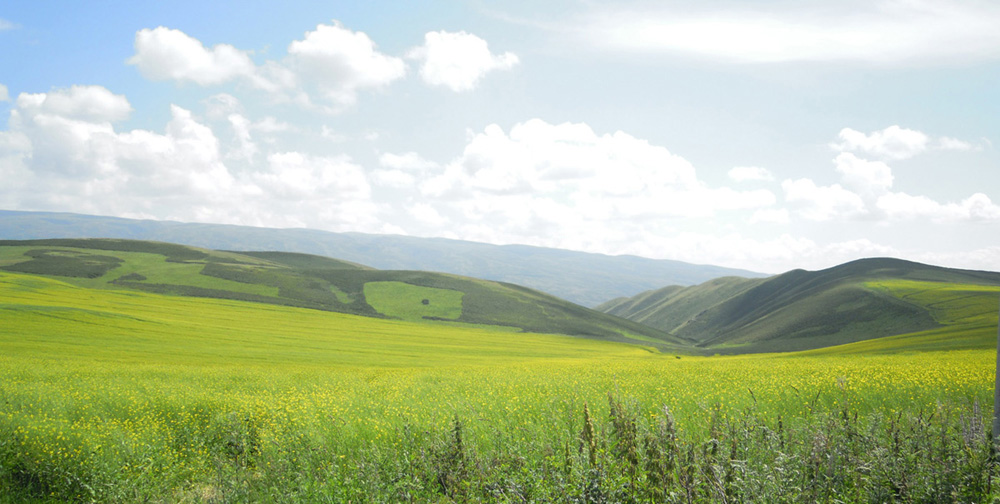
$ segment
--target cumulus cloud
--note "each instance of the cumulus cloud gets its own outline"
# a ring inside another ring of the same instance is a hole
[[[750,224],[759,223],[786,224],[790,223],[791,219],[789,211],[784,208],[767,208],[765,209],[759,209],[754,212],[749,219]]]
[[[344,199],[367,199],[370,194],[370,188],[363,169],[345,156],[325,157],[312,156],[297,152],[282,152],[268,155],[268,171],[253,174],[252,176],[262,190],[284,200],[299,201],[326,197],[331,194],[335,194]]]
[[[665,149],[621,132],[598,135],[586,124],[576,123],[550,124],[538,118],[512,126],[508,135],[499,125],[491,125],[472,137],[465,147],[461,157],[446,167],[445,172],[425,183],[423,190],[429,196],[466,195],[470,190],[484,193],[501,194],[547,193],[571,190],[575,193],[592,193],[617,198],[641,194],[645,191],[678,191],[698,188],[694,167],[689,162]]]
[[[39,93],[35,94],[23,93],[17,98],[17,106],[20,111],[31,116],[45,116],[93,122],[115,122],[127,119],[133,110],[125,96],[112,94],[109,90],[100,86],[72,86],[71,88],[55,90],[49,93]]]
[[[785,200],[805,219],[817,221],[827,221],[839,218],[846,218],[855,217],[866,213],[866,206],[861,197],[837,184],[829,186],[819,186],[809,179],[800,179],[796,180],[784,180],[781,185],[785,195]]]
[[[855,152],[876,156],[880,158],[894,160],[907,159],[923,152],[927,149],[930,138],[925,134],[919,131],[901,128],[897,124],[882,130],[867,134],[848,128],[842,129],[838,135],[840,142],[831,145],[837,150]]]
[[[144,77],[153,80],[166,80],[189,81],[204,86],[220,84],[241,77],[250,77],[255,71],[255,65],[247,53],[227,44],[220,44],[208,49],[198,40],[178,30],[160,26],[154,29],[142,29],[136,33],[134,45],[135,53],[127,62],[137,67]]]
[[[6,102],[10,101],[10,99],[8,89],[5,85],[1,84],[0,85],[0,102]]]
[[[487,42],[478,36],[461,31],[457,32],[438,31],[425,33],[425,44],[410,51],[408,56],[422,62],[420,72],[422,79],[429,85],[446,87],[456,92],[470,91],[475,88],[479,81],[489,72],[496,70],[508,70],[520,62],[518,56],[510,52],[497,55],[490,52]]]
[[[899,192],[886,194],[880,197],[877,202],[878,208],[894,219],[927,219],[939,222],[968,221],[1000,221],[1000,205],[994,204],[986,194],[976,193],[961,201],[943,204],[925,196],[912,196],[905,193]]]
[[[692,164],[664,148],[622,132],[599,134],[584,123],[552,124],[537,118],[504,129],[495,124],[471,134],[461,154],[448,163],[433,163],[414,153],[384,154],[379,158],[382,168],[373,175],[374,183],[398,190],[414,183],[420,191],[404,201],[423,203],[431,208],[408,203],[403,209],[415,220],[408,228],[420,233],[441,235],[441,231],[428,228],[432,222],[448,222],[447,231],[456,237],[493,243],[526,243],[625,254],[636,242],[647,240],[646,233],[669,236],[673,225],[687,226],[728,212],[771,207],[777,202],[773,193],[767,190],[743,191],[725,187],[710,187],[699,179]]]
[[[849,128],[842,129],[838,136],[838,141],[830,144],[831,148],[843,152],[851,152],[875,157],[884,160],[902,160],[911,158],[929,150],[948,151],[974,151],[983,150],[983,143],[974,143],[946,136],[933,139],[928,135],[922,132],[894,125],[879,131],[875,131],[868,134]]]
[[[935,143],[924,133],[893,126],[867,135],[849,128],[842,129],[839,136],[841,142],[831,146],[841,151],[833,161],[841,183],[828,186],[820,186],[810,179],[787,180],[782,183],[786,201],[798,215],[808,220],[822,221],[863,218],[883,222],[919,219],[926,219],[936,222],[991,221],[1000,219],[1000,207],[993,203],[986,194],[976,193],[960,202],[942,203],[926,196],[892,191],[895,178],[891,167],[884,160],[870,160],[857,156],[855,152],[886,159],[902,160],[929,149],[966,151],[975,148],[972,144],[948,137],[941,137]]]
[[[404,76],[406,69],[405,63],[400,59],[378,52],[373,41],[364,32],[355,32],[345,28],[339,22],[333,25],[318,25],[316,30],[307,32],[304,39],[292,42],[288,49],[288,66],[304,79],[314,85],[322,95],[335,104],[348,105],[354,103],[358,90],[382,87]]]
[[[160,133],[141,129],[118,131],[111,121],[125,118],[130,110],[126,99],[101,87],[78,87],[37,94],[21,94],[10,116],[8,131],[0,131],[0,175],[12,182],[0,192],[0,204],[12,209],[67,210],[108,215],[275,226],[307,226],[331,229],[368,225],[377,230],[377,205],[372,204],[369,185],[363,169],[345,156],[318,156],[286,150],[265,153],[255,141],[253,132],[284,127],[275,121],[255,121],[235,112],[224,121],[234,133],[234,142],[228,152],[214,130],[191,111],[172,105],[171,118]]]
[[[773,174],[768,170],[760,167],[752,166],[738,166],[729,170],[728,175],[729,178],[737,182],[750,181],[770,181],[774,180]]]
[[[941,150],[960,151],[967,152],[969,151],[982,150],[984,146],[973,144],[973,143],[950,137],[939,137],[936,144],[936,148]]]
[[[891,168],[886,163],[879,161],[871,161],[859,158],[853,154],[844,152],[838,155],[834,160],[837,172],[841,174],[843,183],[849,188],[860,195],[868,197],[873,197],[885,193],[892,187],[894,179]]]
[[[439,167],[437,163],[425,159],[416,152],[407,152],[402,154],[386,153],[379,154],[379,163],[382,168],[372,171],[372,178],[376,183],[386,187],[405,188],[415,187],[417,183]]]
[[[654,7],[600,6],[583,16],[571,20],[563,29],[576,34],[584,44],[600,44],[600,48],[617,51],[676,54],[748,64],[817,61],[840,61],[897,65],[930,64],[951,64],[955,61],[980,61],[1000,58],[1000,35],[995,28],[1000,22],[1000,7],[991,3],[955,0],[942,2],[877,0],[873,2],[813,2],[808,5],[747,6],[737,3],[727,6],[695,9],[654,5]]]
[[[284,143],[292,131],[319,139],[321,132],[249,113],[234,96],[219,93],[203,103],[205,114],[172,105],[168,122],[156,131],[120,127],[133,109],[125,97],[98,86],[78,86],[44,93],[19,95],[12,105],[7,131],[0,131],[0,176],[8,183],[0,189],[0,208],[65,211],[187,221],[440,236],[497,243],[521,243],[617,254],[625,253],[782,272],[788,265],[824,267],[866,255],[892,255],[893,249],[859,238],[820,244],[804,236],[749,234],[752,228],[780,234],[797,219],[835,224],[837,220],[864,219],[866,227],[892,222],[904,225],[1000,222],[1000,207],[985,194],[975,194],[958,202],[940,203],[928,197],[893,192],[894,178],[888,161],[867,159],[861,152],[840,152],[833,161],[835,184],[823,185],[806,178],[781,182],[782,202],[769,189],[714,186],[705,182],[691,163],[666,148],[621,131],[599,132],[584,123],[551,123],[536,118],[505,128],[494,124],[468,134],[465,144],[450,159],[434,160],[414,151],[378,152],[377,161],[368,167],[341,153],[308,151],[308,142]],[[730,181],[773,180],[769,170],[739,166],[730,171]]]
[[[205,114],[209,119],[218,120],[227,118],[230,114],[237,113],[243,113],[244,109],[240,101],[233,95],[226,93],[220,93],[208,97],[201,101],[205,108]]]
[[[332,25],[319,24],[315,30],[306,32],[304,39],[290,42],[286,57],[279,61],[268,61],[260,65],[254,64],[249,52],[227,44],[218,44],[209,49],[201,42],[179,30],[162,27],[138,30],[135,39],[135,54],[126,61],[137,67],[143,76],[152,80],[170,80],[210,86],[236,81],[271,94],[275,100],[296,102],[302,105],[312,105],[316,96],[328,111],[337,111],[356,102],[358,91],[381,87],[404,76],[407,69],[402,59],[389,56],[377,51],[375,44],[365,33],[352,31],[335,21]]]

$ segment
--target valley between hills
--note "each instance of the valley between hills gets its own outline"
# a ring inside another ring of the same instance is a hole
[[[0,502],[349,502],[684,502],[947,501],[978,501],[997,494],[992,481],[1000,474],[988,436],[1000,293],[1000,273],[948,269],[888,258],[860,260],[820,271],[793,271],[769,277],[722,276],[693,285],[665,286],[587,308],[536,289],[450,273],[376,269],[357,261],[296,252],[214,250],[165,242],[108,238],[0,240]]]

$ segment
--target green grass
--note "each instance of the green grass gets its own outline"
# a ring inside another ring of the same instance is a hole
[[[0,272],[0,496],[0,502],[41,499],[111,502],[369,501],[463,502],[668,500],[671,491],[679,501],[716,502],[724,499],[795,502],[834,501],[939,501],[954,492],[958,501],[989,500],[981,476],[999,474],[988,461],[983,423],[992,405],[994,350],[974,345],[962,350],[930,351],[932,335],[921,335],[923,348],[910,343],[873,352],[675,358],[643,347],[565,336],[519,333],[503,327],[474,327],[370,318],[298,308],[85,287],[44,277]],[[939,342],[965,334],[962,324],[940,329]],[[976,317],[973,311],[952,306],[945,313]],[[905,443],[907,456],[893,456],[893,443]],[[923,291],[896,286],[897,292],[913,296]],[[410,289],[391,284],[375,287],[390,290]],[[424,286],[409,294],[430,295]]]
[[[364,294],[368,303],[379,312],[390,317],[405,320],[416,321],[432,319],[457,320],[462,314],[462,304],[463,292],[454,290],[417,286],[399,282],[367,282],[364,288]]]
[[[279,288],[265,285],[244,283],[209,277],[201,274],[206,264],[202,262],[170,262],[168,256],[146,252],[106,251],[101,255],[91,254],[86,249],[67,247],[43,248],[20,246],[0,246],[0,266],[5,268],[19,264],[32,263],[26,255],[38,250],[50,250],[68,254],[70,258],[77,259],[92,257],[112,257],[120,262],[112,269],[105,269],[102,274],[90,278],[77,276],[67,277],[61,274],[64,266],[56,264],[52,265],[41,264],[39,270],[30,273],[64,278],[76,285],[93,288],[114,288],[113,281],[131,274],[140,274],[146,278],[143,282],[150,284],[182,285],[210,289],[222,290],[267,296],[277,296]]]
[[[158,363],[232,363],[236,365],[291,362],[298,364],[365,366],[441,365],[458,359],[466,362],[521,361],[525,359],[596,355],[614,349],[628,353],[643,351],[591,340],[512,333],[505,327],[456,328],[442,325],[383,320],[297,308],[254,304],[235,301],[163,296],[149,293],[87,289],[51,279],[0,273],[0,288],[5,294],[0,305],[4,319],[3,344],[8,348],[42,357],[77,356],[88,359],[117,359],[140,360],[154,352]],[[89,349],[85,355],[73,351],[82,346]],[[509,347],[510,338],[518,338],[519,345]]]
[[[866,283],[869,288],[881,290],[899,298],[926,308],[938,323],[945,326],[995,324],[1000,306],[1000,286],[992,285],[959,284],[955,283],[918,281],[897,279]]]
[[[0,271],[0,503],[29,501],[126,502],[745,502],[987,502],[997,498],[997,469],[986,432],[991,409],[999,287],[924,280],[878,280],[864,286],[878,295],[927,310],[939,328],[804,353],[703,357],[662,353],[649,346],[520,331],[524,328],[560,327],[600,333],[604,320],[530,290],[502,284],[417,272],[379,272],[309,257],[283,258],[287,264],[332,266],[310,275],[274,261],[282,258],[194,252],[127,243],[131,251],[107,250],[115,244],[97,243],[98,247],[65,249],[66,258],[101,254],[123,260],[99,278],[49,277]],[[148,278],[136,284],[203,282],[209,287],[273,288],[279,296],[335,300],[338,291],[394,320],[296,307],[125,290],[109,281],[137,273]],[[14,247],[0,246],[0,266],[26,260]]]
[[[797,270],[766,279],[723,278],[692,287],[670,287],[605,304],[600,309],[632,320],[641,321],[696,342],[708,353],[735,353],[799,351],[845,344],[879,338],[932,331],[946,325],[955,332],[961,324],[965,333],[996,318],[996,302],[1000,294],[1000,273],[948,269],[893,259],[865,259],[814,272]],[[865,347],[878,347],[877,342]]]
[[[609,340],[621,340],[633,337],[667,348],[681,343],[654,329],[596,312],[523,287],[443,274],[407,271],[380,271],[345,261],[312,255],[272,252],[219,252],[163,243],[120,240],[37,240],[24,242],[0,241],[0,269],[17,270],[62,279],[84,287],[108,289],[125,289],[182,296],[235,300],[314,309],[372,317],[388,317],[406,320],[431,320],[513,328],[533,333],[555,333]]]
[[[866,283],[868,287],[921,306],[927,310],[942,327],[938,328],[825,348],[807,352],[811,355],[888,353],[942,351],[973,349],[992,351],[997,348],[997,329],[1000,310],[1000,286],[976,285],[904,280],[897,279]]]

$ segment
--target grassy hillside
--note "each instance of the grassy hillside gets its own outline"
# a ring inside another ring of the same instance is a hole
[[[120,290],[87,288],[50,278],[0,272],[0,317],[3,321],[2,345],[7,355],[17,354],[56,359],[76,357],[98,361],[130,361],[167,364],[206,365],[294,364],[298,366],[437,366],[459,361],[467,363],[526,362],[536,359],[595,356],[610,353],[645,352],[639,348],[587,339],[518,333],[516,329],[493,326],[451,326],[374,318],[291,307],[218,299],[204,299]]]
[[[410,271],[381,271],[347,261],[296,253],[266,252],[243,253],[214,251],[166,243],[105,239],[55,239],[26,241],[0,241],[0,270],[60,278],[86,288],[119,289],[195,297],[235,300],[322,310],[380,318],[458,323],[507,327],[529,332],[564,334],[615,340],[679,344],[684,342],[655,329],[588,309],[527,288],[447,274]]]
[[[741,293],[762,282],[764,279],[750,279],[738,277],[724,277],[691,287],[671,286],[656,290],[645,292],[630,298],[619,298],[597,306],[596,310],[636,321],[669,332],[675,332],[683,328],[686,323],[705,310]]]
[[[584,306],[592,307],[613,298],[625,296],[671,284],[690,285],[727,275],[751,277],[762,276],[754,272],[665,260],[655,260],[632,256],[613,256],[518,245],[501,246],[456,240],[356,233],[339,233],[302,229],[273,229],[239,226],[136,220],[62,213],[0,211],[0,239],[81,238],[113,238],[170,242],[212,249],[239,250],[268,250],[314,254],[357,262],[385,270],[409,270],[436,271],[526,286]]]
[[[178,503],[227,502],[991,502],[1000,496],[994,482],[1000,475],[987,434],[996,353],[975,345],[959,351],[886,351],[862,356],[842,349],[821,355],[798,354],[676,358],[638,346],[564,336],[523,333],[511,328],[395,320],[224,299],[204,299],[129,290],[107,283],[108,275],[134,274],[138,267],[163,281],[181,279],[209,257],[227,257],[231,264],[275,268],[269,263],[204,251],[205,257],[178,249],[171,262],[153,253],[49,247],[77,261],[90,262],[87,252],[123,261],[100,277],[52,277],[0,271],[0,503],[39,502]],[[936,307],[940,323],[991,323],[982,305],[937,302],[953,293],[931,293],[923,282],[883,282],[871,287]],[[446,315],[457,303],[438,287],[414,285],[398,279],[366,283],[363,290],[428,301]],[[401,318],[416,317],[408,303],[397,311]]]
[[[908,300],[926,308],[941,326],[933,329],[840,345],[805,352],[801,355],[852,355],[893,354],[904,352],[925,352],[976,349],[992,352],[996,350],[997,344],[1000,307],[1000,287],[984,285],[904,280],[883,280],[867,283],[868,287],[885,292],[895,297]]]
[[[691,339],[710,352],[733,353],[804,350],[904,334],[919,333],[947,327],[943,334],[954,334],[958,330],[983,331],[979,324],[984,320],[995,320],[997,300],[1000,295],[1000,273],[957,270],[892,259],[864,259],[817,272],[797,270],[766,279],[722,279],[689,288],[670,288],[603,305],[603,311],[652,325],[680,337]],[[907,286],[920,285],[919,290]]]

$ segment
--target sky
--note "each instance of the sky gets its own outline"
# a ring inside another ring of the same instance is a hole
[[[625,254],[778,273],[796,268],[821,269],[858,258],[888,256],[953,267],[1000,271],[1000,4],[986,0],[634,1],[551,1],[266,2],[262,1],[80,2],[11,0],[0,8],[0,209],[67,212],[135,218],[451,238],[499,244],[526,244],[616,255]]]

